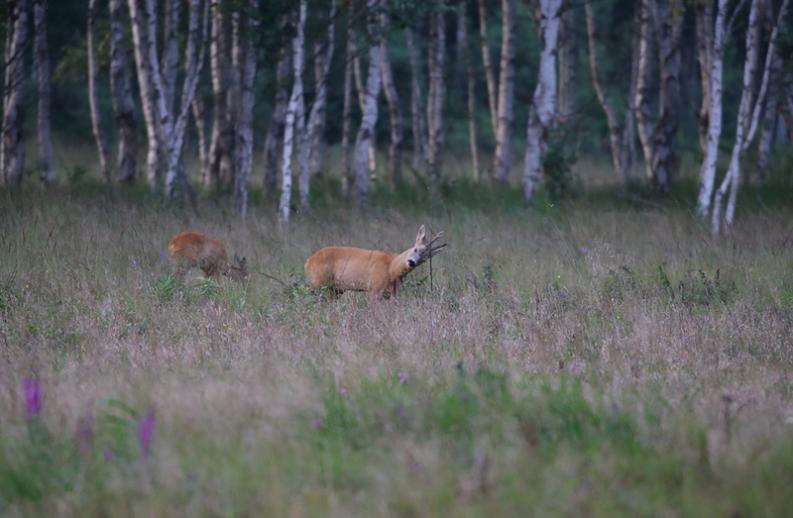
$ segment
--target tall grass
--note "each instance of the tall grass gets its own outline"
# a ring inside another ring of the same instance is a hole
[[[742,213],[730,238],[713,243],[685,208],[674,202],[605,199],[592,194],[571,205],[542,202],[528,211],[516,200],[458,182],[445,206],[427,207],[410,192],[376,192],[373,208],[362,216],[337,203],[332,186],[317,194],[318,210],[298,216],[286,231],[278,231],[272,207],[259,198],[244,225],[220,201],[202,202],[199,216],[188,210],[168,209],[139,192],[109,192],[86,185],[51,193],[32,190],[0,199],[0,513],[90,515],[479,515],[490,514],[615,515],[783,515],[793,508],[793,269],[790,228],[791,210],[782,206]],[[331,303],[307,289],[301,270],[306,257],[319,246],[341,244],[396,250],[406,248],[423,222],[445,231],[451,248],[433,261],[434,291],[429,291],[427,264],[411,275],[399,298],[370,307],[364,295],[348,294]],[[247,285],[189,277],[184,283],[173,278],[165,250],[169,237],[186,228],[204,231],[228,241],[228,248],[247,256],[253,272]]]

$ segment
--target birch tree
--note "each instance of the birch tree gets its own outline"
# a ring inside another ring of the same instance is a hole
[[[22,139],[22,109],[21,105],[24,76],[24,53],[27,42],[28,0],[15,0],[9,8],[10,19],[7,25],[6,49],[4,54],[5,60],[3,99],[2,140],[0,140],[0,167],[5,185],[20,185],[23,176],[25,157],[25,148]]]
[[[160,187],[162,177],[161,162],[164,155],[164,138],[161,128],[160,116],[158,106],[158,94],[153,77],[154,72],[151,67],[152,51],[148,35],[146,22],[140,5],[141,1],[151,2],[151,0],[128,0],[135,61],[142,109],[147,133],[147,177],[149,185],[156,189]],[[152,59],[157,60],[155,45]],[[154,12],[153,1],[151,6],[151,12]],[[156,25],[156,18],[152,22]]]
[[[320,175],[322,171],[324,143],[323,139],[326,123],[326,116],[328,89],[328,79],[335,47],[335,34],[336,0],[331,0],[328,16],[328,33],[324,48],[318,42],[315,46],[315,82],[317,86],[317,91],[309,118],[310,146],[309,163],[310,175]]]
[[[227,98],[231,73],[229,59],[230,51],[227,32],[228,28],[227,19],[222,0],[211,0],[211,11],[212,15],[210,45],[210,62],[212,89],[212,129],[209,152],[209,173],[208,178],[211,186],[221,185],[226,186],[230,185],[233,179],[234,171],[233,145],[234,131]]]
[[[707,150],[709,119],[711,82],[712,58],[711,52],[713,47],[714,35],[714,3],[709,0],[695,3],[697,54],[702,95],[698,115],[699,142],[703,153]]]
[[[497,117],[498,103],[495,76],[492,63],[491,52],[487,35],[487,14],[485,4],[485,0],[478,0],[479,28],[481,53],[487,91],[489,111],[491,120],[491,124],[494,137],[498,132],[498,115]]]
[[[659,99],[660,103],[658,120],[653,132],[652,159],[652,183],[658,191],[667,192],[669,188],[670,178],[677,166],[676,136],[678,128],[681,102],[680,91],[680,79],[681,53],[680,44],[682,35],[684,6],[681,0],[655,0],[653,7],[654,30],[657,40],[660,76]]]
[[[707,142],[700,175],[700,186],[697,201],[697,213],[703,220],[707,217],[710,211],[712,197],[716,171],[716,164],[722,127],[722,94],[723,66],[726,36],[730,31],[732,23],[727,12],[730,0],[719,0],[716,9],[712,33],[713,37],[708,49],[710,68],[708,73],[709,83],[708,87],[710,104],[708,108],[708,115]],[[743,1],[739,0],[736,4],[739,8]]]
[[[86,38],[87,50],[89,103],[92,131],[97,148],[99,159],[99,163],[102,175],[110,182],[110,174],[104,136],[101,132],[97,93],[97,77],[96,54],[95,50],[96,44],[96,32],[97,0],[89,0],[87,19],[87,27]]]
[[[305,209],[309,206],[310,178],[321,171],[322,163],[323,137],[325,127],[327,96],[327,81],[335,45],[335,28],[336,6],[335,0],[331,0],[328,15],[328,33],[324,48],[319,43],[315,47],[315,84],[316,92],[305,127],[306,134],[304,138],[305,148],[299,152],[306,154],[301,164],[300,179],[301,206]]]
[[[558,120],[560,124],[565,125],[569,123],[573,115],[575,107],[576,85],[576,37],[578,28],[576,24],[576,3],[572,0],[563,0],[559,33],[559,67]]]
[[[557,85],[556,84],[556,49],[558,36],[561,0],[539,0],[540,33],[542,45],[539,68],[538,79],[530,109],[527,127],[527,141],[524,165],[523,180],[523,187],[524,197],[527,201],[531,200],[539,181],[542,168],[542,160],[545,152],[547,133],[555,118]]]
[[[264,148],[264,160],[265,164],[264,177],[264,191],[269,194],[275,193],[276,189],[279,170],[278,145],[283,135],[285,119],[289,97],[288,87],[288,77],[291,67],[291,51],[287,49],[282,49],[276,66],[275,101],[272,114],[266,132]]]
[[[608,130],[612,164],[624,183],[627,182],[628,173],[624,159],[623,147],[626,143],[622,139],[620,126],[615,108],[606,93],[600,77],[599,64],[597,53],[595,19],[591,0],[585,0],[584,4],[588,47],[588,53],[591,78],[598,101],[606,116]]]
[[[134,180],[136,172],[137,150],[135,111],[130,75],[128,53],[124,39],[124,28],[125,18],[123,0],[109,0],[111,27],[110,52],[110,81],[112,104],[116,126],[118,130],[118,144],[116,158],[117,179],[123,182],[130,182]]]
[[[473,64],[470,54],[468,32],[468,21],[465,8],[466,6],[465,2],[461,2],[458,6],[457,16],[458,30],[458,36],[457,41],[459,49],[466,80],[466,99],[468,126],[469,148],[472,162],[473,180],[477,183],[480,179],[481,173],[479,161],[477,136],[476,105],[476,90],[475,92],[476,78]]]
[[[437,197],[442,167],[442,158],[444,139],[443,123],[444,85],[445,39],[445,21],[444,12],[440,10],[430,14],[429,31],[429,55],[428,64],[429,82],[427,108],[427,122],[428,134],[427,163],[430,188],[434,197]]]
[[[421,87],[421,68],[419,64],[419,55],[413,31],[410,27],[405,27],[406,44],[408,55],[410,68],[411,100],[411,115],[413,146],[413,155],[412,166],[414,170],[421,170],[426,162],[426,147],[427,137],[423,95]]]
[[[653,176],[653,136],[654,122],[652,113],[651,100],[653,96],[652,83],[652,58],[654,50],[654,39],[652,13],[652,0],[641,0],[639,8],[640,13],[639,24],[639,49],[638,78],[636,96],[634,102],[639,138],[645,165],[646,178],[652,182]]]
[[[169,199],[174,199],[177,189],[181,189],[183,193],[189,189],[187,182],[186,172],[182,160],[182,152],[185,132],[203,63],[208,32],[209,18],[209,6],[202,0],[189,0],[189,15],[188,36],[185,48],[184,67],[184,81],[182,89],[178,115],[169,112],[163,98],[160,103],[160,119],[165,122],[161,130],[167,140],[168,165],[166,177],[166,193]],[[172,126],[167,125],[168,118],[176,119]],[[202,22],[198,20],[204,3]],[[156,66],[156,59],[151,65]]]
[[[236,148],[237,154],[237,162],[235,180],[235,205],[238,212],[243,219],[246,217],[248,204],[248,180],[252,168],[253,136],[253,114],[255,98],[254,86],[257,66],[256,46],[254,40],[259,28],[259,21],[256,13],[259,7],[259,0],[249,0],[244,33],[242,37],[244,42],[242,51],[244,58],[240,63],[242,67],[240,79],[240,94],[237,120],[239,125],[237,133],[239,137]]]
[[[755,78],[759,57],[760,18],[759,13],[761,0],[752,0],[750,9],[748,26],[746,34],[746,51],[741,94],[736,124],[736,133],[728,169],[722,182],[714,197],[712,219],[712,234],[718,237],[723,219],[725,224],[729,226],[733,224],[737,195],[741,173],[741,157],[751,144],[757,129],[762,104],[767,91],[769,78],[774,59],[776,41],[788,9],[789,0],[783,0],[776,23],[769,39],[768,48],[759,91],[755,95]],[[723,196],[729,193],[729,198],[723,215],[721,209]]]
[[[757,169],[758,179],[762,184],[765,180],[769,163],[770,153],[777,130],[780,113],[780,97],[782,93],[781,68],[782,62],[779,56],[779,50],[774,46],[770,64],[768,90],[763,115],[761,136],[758,144],[757,163]]]
[[[389,32],[389,21],[385,13],[380,13],[380,41],[382,61],[381,70],[383,88],[388,107],[390,134],[390,139],[388,155],[388,167],[391,180],[394,185],[401,183],[401,162],[400,151],[402,140],[402,115],[399,107],[400,102],[393,77],[391,63],[389,56],[387,36]]]
[[[343,155],[343,167],[342,190],[345,195],[348,195],[354,182],[354,175],[351,144],[352,123],[353,69],[353,47],[352,40],[354,37],[352,26],[352,16],[348,13],[346,25],[345,59],[343,93],[342,130],[341,144]]]
[[[298,117],[303,115],[299,112],[299,105],[302,101],[303,93],[302,78],[304,54],[304,29],[307,12],[307,0],[300,0],[296,25],[295,35],[292,40],[292,61],[294,81],[285,117],[281,173],[282,177],[281,188],[281,195],[279,203],[279,224],[284,225],[288,223],[291,209],[292,179],[292,157],[294,149],[294,143],[296,136],[296,124]]]
[[[365,103],[362,112],[362,117],[355,145],[355,195],[356,203],[360,206],[365,205],[368,196],[369,178],[368,170],[369,156],[369,150],[373,145],[374,131],[378,115],[378,101],[381,85],[381,75],[380,70],[382,53],[380,45],[373,44],[368,47],[368,68],[366,86],[364,91]],[[367,0],[367,31],[370,41],[376,41],[378,28],[377,19],[375,13],[379,0]]]
[[[497,105],[496,147],[494,159],[494,175],[499,182],[506,183],[510,172],[512,160],[511,152],[514,85],[515,35],[515,0],[502,0],[502,38],[499,86]]]
[[[53,158],[51,128],[50,93],[50,71],[49,54],[47,40],[47,26],[46,21],[48,9],[47,0],[34,0],[34,49],[37,92],[37,131],[39,155],[39,160],[42,170],[42,179],[49,184],[55,181],[55,171],[53,165]]]

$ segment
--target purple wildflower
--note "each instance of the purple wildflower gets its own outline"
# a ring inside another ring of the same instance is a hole
[[[399,372],[398,376],[400,385],[401,384],[407,384],[408,380],[409,380],[409,376],[407,372]]]
[[[135,258],[131,256],[130,261],[130,268],[134,270],[138,268],[138,264]]]
[[[113,456],[112,451],[109,447],[105,447],[103,450],[103,456],[105,461],[109,462],[112,458]]]
[[[39,415],[42,409],[42,400],[41,387],[39,382],[36,378],[28,377],[23,380],[23,391],[25,396],[26,410],[28,418],[33,418]]]
[[[589,248],[587,246],[583,245],[579,247],[579,249],[580,253],[585,254],[586,254],[589,252]]]
[[[321,428],[322,424],[322,420],[318,418],[316,418],[312,420],[312,426],[314,429],[318,429]]]
[[[347,397],[348,393],[348,392],[347,388],[342,386],[339,391],[341,396],[343,397]]]
[[[579,377],[585,372],[586,368],[586,362],[582,360],[576,359],[572,359],[568,365],[568,372],[574,376]]]
[[[143,456],[148,458],[151,442],[153,437],[156,420],[154,409],[150,408],[146,415],[138,421],[138,434],[139,442]]]

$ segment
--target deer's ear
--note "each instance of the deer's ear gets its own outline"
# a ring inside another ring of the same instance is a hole
[[[416,243],[419,244],[424,243],[426,240],[426,229],[425,225],[422,224],[419,229],[416,238]]]

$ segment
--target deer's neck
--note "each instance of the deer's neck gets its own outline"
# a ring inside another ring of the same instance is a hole
[[[407,264],[407,260],[411,249],[410,249],[398,254],[393,254],[389,267],[389,276],[392,282],[402,278],[405,275],[411,271]]]

